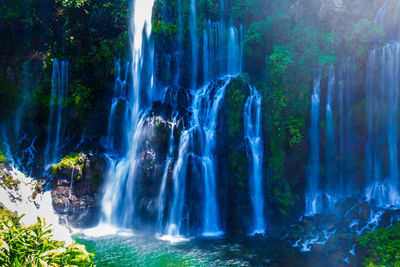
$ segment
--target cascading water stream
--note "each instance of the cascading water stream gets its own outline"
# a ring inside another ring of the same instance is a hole
[[[259,234],[265,232],[264,209],[263,178],[263,144],[261,122],[261,109],[262,99],[255,87],[249,86],[250,90],[250,95],[246,101],[243,114],[244,120],[244,136],[247,147],[248,159],[249,157],[251,163],[250,168],[250,193],[253,209],[253,217],[252,234]]]
[[[197,1],[195,0],[191,0],[190,11],[190,31],[192,50],[192,72],[191,89],[196,89],[197,87],[198,64],[198,52],[199,48],[197,32]]]
[[[201,235],[206,236],[218,236],[223,234],[220,228],[219,221],[219,210],[217,198],[216,169],[216,159],[214,157],[216,142],[216,132],[218,116],[226,88],[231,79],[231,76],[227,76],[220,80],[214,81],[193,93],[193,97],[190,108],[192,114],[188,127],[182,130],[179,142],[178,155],[172,172],[173,192],[172,200],[169,206],[169,212],[167,222],[163,232],[164,234],[161,239],[170,241],[182,239],[187,233],[184,232],[184,227],[189,228],[184,224],[185,216],[184,210],[185,202],[186,181],[188,174],[188,165],[191,164],[193,168],[201,172],[195,175],[199,175],[199,180],[204,182],[203,209],[203,219],[201,231]],[[161,192],[164,194],[163,184]],[[167,158],[167,167],[169,162]],[[164,208],[166,204],[162,204]]]
[[[228,47],[227,52],[228,50],[227,61],[227,73],[230,74],[238,74],[241,70],[241,36],[235,26],[231,25],[228,30]]]
[[[339,155],[344,155],[345,148],[344,139],[344,106],[343,104],[344,100],[344,96],[343,67],[343,59],[340,65],[338,79],[338,87],[339,95],[338,99],[339,103]],[[339,168],[339,194],[342,195],[345,193],[344,190],[344,157],[340,157]]]
[[[242,57],[243,49],[242,30],[238,31],[234,25],[230,25],[227,30],[223,21],[212,22],[208,20],[203,31],[203,76],[204,84],[206,84],[212,79],[226,74],[235,75],[241,72],[242,68]]]
[[[128,69],[129,65],[127,64],[126,63],[124,76],[123,77],[121,72],[122,72],[120,63],[118,61],[117,64],[117,77],[115,81],[114,90],[114,94],[111,107],[108,121],[107,132],[107,141],[106,145],[108,149],[112,149],[114,148],[114,144],[115,124],[116,124],[115,120],[116,110],[118,105],[121,101],[125,101],[126,103],[126,89],[127,83]]]
[[[176,72],[174,78],[174,85],[178,85],[180,81],[181,77],[182,58],[183,50],[183,27],[182,8],[182,0],[177,0],[178,6],[178,33],[177,38],[178,48],[176,60],[177,62]]]
[[[380,48],[376,48],[370,52],[367,68],[366,81],[367,114],[368,122],[368,139],[366,147],[367,167],[366,171],[368,186],[366,192],[367,201],[374,200],[377,205],[383,207],[396,207],[400,206],[399,180],[398,159],[398,109],[400,77],[399,71],[400,63],[400,42],[394,43],[389,43]]]
[[[149,49],[144,49],[144,44],[151,44],[152,25],[151,20],[154,1],[150,0],[135,0],[131,8],[130,35],[130,42],[132,59],[131,66],[132,85],[128,89],[126,100],[124,124],[125,142],[126,151],[124,156],[117,162],[110,160],[104,194],[102,202],[102,218],[100,224],[105,224],[120,228],[121,227],[129,228],[133,225],[135,206],[135,176],[138,148],[141,141],[146,118],[148,113],[146,106],[152,102],[154,78],[153,63],[145,60],[152,61],[154,56],[154,49],[152,45],[148,45]],[[142,87],[146,89],[144,94],[141,90]]]
[[[72,172],[70,180],[69,194],[68,199],[70,202],[72,195],[73,185],[74,173],[75,169],[75,165],[73,165]]]
[[[322,206],[322,197],[320,193],[319,182],[320,170],[319,172],[320,156],[320,152],[319,121],[320,97],[321,69],[314,79],[312,96],[311,97],[311,122],[309,131],[310,145],[310,153],[307,174],[307,180],[306,205],[306,215],[311,216],[320,213]]]
[[[337,197],[338,187],[336,182],[336,178],[335,155],[335,130],[333,110],[333,96],[335,92],[335,81],[336,83],[334,66],[331,64],[330,71],[328,81],[328,87],[326,107],[326,169],[327,187],[326,189],[328,197],[328,201],[333,201]],[[329,203],[329,207],[333,207],[334,203]]]
[[[50,166],[48,165],[53,163],[57,160],[59,156],[60,144],[60,140],[63,140],[64,135],[63,118],[64,116],[63,111],[65,103],[65,99],[68,93],[68,62],[64,61],[59,62],[56,58],[53,61],[52,84],[51,97],[49,107],[50,105],[50,115],[48,124],[47,135],[47,142],[45,150],[45,167],[46,169]]]
[[[366,146],[366,176],[368,185],[366,189],[366,199],[369,201],[374,201],[377,206],[388,208],[389,207],[400,207],[399,174],[398,162],[399,158],[398,153],[398,114],[400,82],[400,37],[397,25],[399,20],[398,14],[400,9],[400,3],[398,0],[394,8],[392,1],[386,1],[376,14],[374,22],[383,28],[387,34],[390,41],[383,45],[370,51],[367,65],[366,78],[366,93],[368,128],[368,140]]]
[[[203,136],[203,143],[204,149],[201,158],[202,175],[205,183],[204,207],[204,214],[203,235],[208,236],[217,236],[223,233],[219,230],[219,217],[216,187],[216,169],[214,155],[216,143],[216,135],[215,131],[217,126],[218,113],[220,108],[220,103],[221,103],[225,93],[225,89],[231,78],[227,78],[215,94],[213,100],[211,97],[210,90],[206,87],[196,93],[194,100],[194,112],[193,117],[195,125],[201,125]]]
[[[168,175],[170,170],[171,165],[174,163],[175,147],[175,140],[174,133],[176,125],[177,115],[175,115],[172,122],[171,132],[169,137],[168,146],[168,153],[164,169],[160,187],[158,198],[158,212],[157,221],[158,235],[162,234],[163,230],[163,221],[164,211],[166,199],[166,191]]]
[[[186,177],[187,165],[189,154],[189,149],[191,134],[191,129],[182,132],[179,143],[179,148],[178,157],[174,166],[173,171],[172,177],[173,181],[173,198],[170,209],[167,224],[165,229],[166,231],[166,235],[160,238],[164,240],[177,241],[182,240],[182,233],[181,228],[183,220],[183,209],[185,201],[184,197],[186,188]]]

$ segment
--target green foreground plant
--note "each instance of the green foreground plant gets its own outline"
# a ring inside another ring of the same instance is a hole
[[[6,217],[0,218],[0,266],[77,266],[94,266],[93,261],[94,255],[87,252],[85,246],[80,244],[73,244],[66,247],[64,242],[52,239],[52,230],[46,224],[44,220],[38,218],[36,223],[27,227],[19,222],[23,216],[20,217],[12,219]]]
[[[379,229],[368,233],[362,236],[358,239],[358,243],[364,247],[367,251],[367,257],[365,258],[364,265],[369,267],[376,266],[400,266],[400,222],[395,225],[384,229]]]

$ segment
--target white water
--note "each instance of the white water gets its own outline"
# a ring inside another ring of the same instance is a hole
[[[73,187],[74,173],[75,169],[75,165],[73,165],[71,176],[70,181],[69,196],[68,198],[70,202],[72,195]]]
[[[226,29],[225,23],[221,17],[221,20],[216,22],[209,20],[206,22],[203,32],[203,81],[205,85],[212,79],[219,77],[226,74],[236,75],[242,71],[242,57],[243,49],[242,30],[241,26],[239,32],[234,25],[231,25]]]
[[[133,83],[128,89],[124,123],[125,142],[124,146],[126,150],[123,157],[117,162],[113,160],[109,159],[109,165],[106,184],[102,201],[102,216],[100,225],[107,225],[107,228],[128,228],[132,227],[135,217],[135,182],[138,147],[142,138],[147,114],[145,107],[152,102],[153,95],[154,77],[153,65],[154,49],[151,44],[149,49],[144,50],[144,44],[150,44],[151,40],[152,26],[151,22],[154,0],[135,0],[131,8],[130,32],[131,62],[131,73]],[[145,58],[149,58],[149,62],[145,62]]]
[[[183,209],[185,201],[186,179],[187,163],[189,155],[189,145],[191,136],[190,133],[191,129],[182,132],[180,139],[179,145],[179,149],[178,158],[175,164],[173,171],[173,199],[171,205],[167,224],[165,230],[166,234],[161,237],[161,239],[166,240],[179,240],[183,238],[181,229],[182,223]]]
[[[336,174],[336,167],[335,160],[336,162],[335,151],[335,125],[333,111],[333,99],[335,91],[335,81],[336,83],[334,66],[332,64],[330,70],[328,81],[328,87],[326,107],[326,160],[327,188],[326,190],[332,195],[337,194],[338,190],[336,179],[337,175]]]
[[[184,211],[185,204],[186,181],[188,174],[188,167],[189,161],[194,169],[199,170],[198,179],[203,181],[204,185],[202,224],[201,229],[201,235],[206,236],[219,236],[223,234],[220,228],[219,221],[219,210],[217,198],[216,169],[216,160],[214,157],[216,142],[216,132],[218,116],[226,87],[231,80],[231,76],[227,76],[221,81],[221,84],[215,85],[219,81],[212,82],[194,93],[190,109],[192,114],[188,127],[182,131],[179,142],[178,155],[174,165],[172,176],[173,186],[173,196],[169,208],[168,218],[161,239],[166,240],[181,240],[188,234],[188,217]],[[216,94],[212,94],[214,89]]]
[[[381,207],[400,207],[398,156],[398,114],[399,88],[400,77],[399,73],[400,61],[400,43],[388,43],[382,47],[374,49],[370,52],[366,77],[366,93],[367,107],[368,129],[368,141],[366,147],[367,167],[366,172],[368,185],[365,194],[368,201],[374,200],[377,205]]]
[[[219,226],[219,218],[216,187],[216,170],[214,154],[216,143],[216,135],[215,131],[217,126],[217,122],[220,104],[225,94],[225,89],[231,78],[227,78],[223,86],[221,86],[215,94],[213,100],[211,97],[210,90],[205,87],[196,93],[194,100],[194,127],[201,126],[203,133],[203,143],[204,149],[201,158],[202,175],[204,180],[205,192],[204,198],[205,204],[204,215],[203,235],[209,236],[220,235],[221,233]]]
[[[182,60],[183,48],[183,27],[182,8],[182,0],[178,0],[178,33],[177,37],[178,49],[176,59],[177,63],[176,72],[174,78],[174,85],[178,85],[180,83],[181,75]]]
[[[197,1],[195,0],[191,0],[190,11],[190,33],[192,49],[192,72],[191,85],[191,89],[196,89],[197,87],[198,64],[198,52],[199,48],[197,32]]]
[[[106,144],[107,148],[112,149],[114,148],[114,137],[116,124],[115,120],[116,112],[117,107],[120,102],[125,101],[126,103],[126,96],[127,92],[126,91],[128,71],[129,66],[127,63],[125,66],[125,71],[123,76],[122,72],[120,62],[117,62],[116,66],[117,70],[117,77],[115,81],[114,90],[114,95],[112,100],[112,104],[110,110],[107,129],[107,142]]]
[[[250,95],[246,101],[243,114],[244,120],[244,136],[247,147],[247,153],[251,163],[249,170],[250,170],[250,193],[253,209],[253,220],[252,233],[263,233],[265,230],[265,223],[263,214],[264,210],[263,178],[263,144],[261,122],[261,107],[262,99],[258,92],[254,87],[250,86]]]
[[[50,164],[55,163],[59,156],[60,144],[60,140],[63,140],[64,136],[64,131],[63,120],[64,114],[63,110],[68,92],[68,62],[64,61],[59,62],[55,57],[53,61],[52,84],[51,97],[49,107],[50,105],[50,115],[48,124],[47,135],[47,142],[44,155],[45,155],[45,168],[47,168]]]
[[[319,120],[320,98],[320,93],[321,71],[320,71],[314,79],[313,90],[311,98],[311,123],[309,132],[310,144],[310,153],[307,174],[306,208],[306,215],[311,216],[317,214],[321,212],[322,204],[322,196],[320,192],[319,184],[319,180],[320,150],[319,143],[320,139],[319,134]]]
[[[237,74],[242,71],[241,70],[241,37],[236,27],[232,25],[231,25],[228,30],[228,44],[227,53],[228,51],[227,60],[227,73],[230,74]]]
[[[343,59],[340,65],[338,79],[338,88],[339,94],[338,98],[339,104],[339,155],[344,155],[345,148],[344,139],[344,130],[345,132],[344,123],[344,92],[343,71]],[[343,189],[344,187],[344,161],[344,157],[340,157],[339,162],[339,187],[340,189],[339,194],[343,195],[344,191]]]
[[[177,115],[173,117],[173,119],[168,145],[168,153],[164,169],[157,201],[158,203],[158,214],[157,221],[158,235],[162,234],[163,230],[163,218],[165,210],[166,194],[167,181],[170,168],[174,161],[175,147],[174,143],[175,141],[174,135],[175,131]]]

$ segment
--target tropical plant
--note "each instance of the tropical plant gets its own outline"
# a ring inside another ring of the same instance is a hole
[[[67,246],[61,241],[54,240],[52,234],[52,230],[46,225],[45,220],[38,218],[36,223],[26,227],[21,221],[22,216],[12,219],[8,217],[4,217],[0,219],[0,266],[11,266],[15,267],[22,266],[94,266],[93,261],[94,255],[87,252],[85,246],[80,244],[74,244]]]

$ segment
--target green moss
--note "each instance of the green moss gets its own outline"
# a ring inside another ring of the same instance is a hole
[[[400,222],[395,225],[385,229],[381,229],[370,232],[358,238],[358,243],[362,246],[367,250],[367,256],[364,262],[364,266],[400,266]]]
[[[7,163],[7,159],[4,152],[3,153],[2,149],[0,145],[0,167]]]
[[[240,135],[241,132],[243,132],[243,109],[246,97],[248,94],[248,86],[243,77],[239,77],[232,80],[227,88],[226,95],[226,100],[227,106],[229,110],[229,115],[227,119],[227,128],[229,136],[234,137]]]
[[[56,175],[60,172],[65,169],[70,169],[79,168],[82,170],[84,166],[85,162],[85,160],[82,153],[71,153],[62,159],[60,163],[53,165],[52,170],[52,175]],[[80,175],[76,178],[79,179],[81,178]]]

